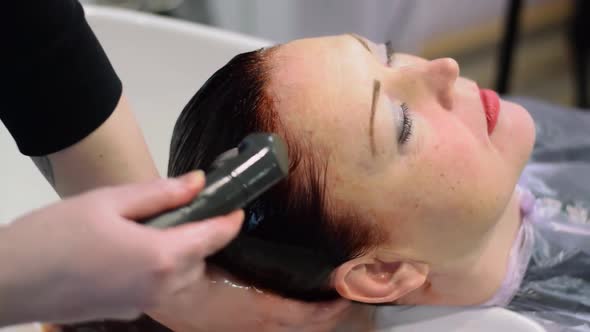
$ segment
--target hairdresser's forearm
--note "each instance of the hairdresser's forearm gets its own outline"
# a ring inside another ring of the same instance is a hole
[[[136,120],[124,96],[123,95],[112,115],[98,128],[83,140],[63,150],[44,157],[36,157],[32,159],[45,177],[61,197],[66,197],[101,186],[116,185],[149,180],[159,176],[153,160],[149,152],[142,133]]]

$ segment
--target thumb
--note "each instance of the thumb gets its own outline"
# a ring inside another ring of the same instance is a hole
[[[211,255],[220,250],[236,237],[240,230],[244,218],[244,214],[243,210],[238,210],[229,214],[201,221],[193,222],[165,230],[166,236],[166,241],[171,246],[182,246],[181,251],[189,250],[201,257],[206,257]]]
[[[169,179],[162,179],[146,183],[123,186],[114,188],[111,197],[115,199],[115,204],[119,213],[126,218],[135,220],[151,216],[182,205],[190,202],[205,185],[205,179],[203,171],[193,171],[177,178]]]

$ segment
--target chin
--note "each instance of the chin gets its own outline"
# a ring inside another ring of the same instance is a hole
[[[525,108],[518,104],[505,100],[501,100],[501,113],[496,128],[490,137],[508,158],[519,165],[520,171],[526,165],[532,152],[535,140],[535,124],[530,114]]]

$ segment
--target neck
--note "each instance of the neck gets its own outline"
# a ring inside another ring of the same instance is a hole
[[[426,283],[422,287],[402,298],[397,302],[401,304],[453,305],[477,305],[485,303],[498,291],[506,275],[511,251],[518,233],[521,222],[519,199],[518,194],[515,192],[503,214],[482,243],[480,247],[473,250],[472,254],[459,260],[450,267],[433,267]]]

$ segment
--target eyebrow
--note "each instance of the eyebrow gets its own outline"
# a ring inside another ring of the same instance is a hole
[[[363,38],[358,35],[353,33],[351,33],[347,34],[356,40],[366,49],[371,53],[373,53],[372,52],[367,42]]]
[[[376,154],[376,146],[374,132],[374,122],[378,98],[379,98],[381,86],[381,82],[378,80],[373,80],[373,89],[372,96],[371,109],[369,121],[369,132],[371,152],[373,158]]]

